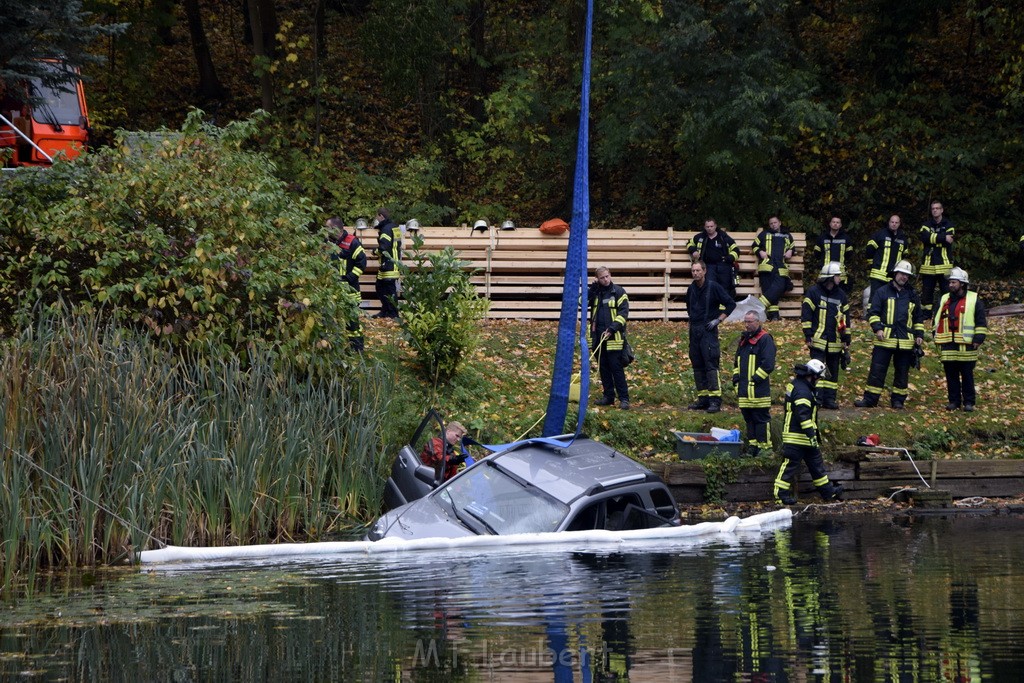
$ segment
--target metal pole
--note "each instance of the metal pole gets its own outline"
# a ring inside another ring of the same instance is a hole
[[[29,137],[2,114],[0,114],[0,121],[6,124],[16,133],[26,141],[37,151],[46,158],[49,162],[53,163],[53,158],[43,150]]]

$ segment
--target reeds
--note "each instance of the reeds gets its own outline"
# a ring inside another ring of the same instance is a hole
[[[32,582],[36,569],[107,563],[162,541],[180,545],[217,545],[318,538],[369,520],[379,509],[383,473],[389,464],[384,429],[390,398],[386,373],[376,365],[359,365],[337,372],[301,376],[258,354],[246,360],[209,356],[182,359],[114,326],[79,317],[53,318],[2,344],[0,363],[0,570],[4,590],[16,580]]]

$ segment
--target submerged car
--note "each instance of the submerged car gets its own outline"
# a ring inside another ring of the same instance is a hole
[[[680,525],[679,511],[666,485],[656,474],[609,446],[587,438],[567,440],[532,440],[515,444],[479,460],[446,482],[439,481],[444,467],[433,468],[423,465],[413,445],[405,446],[396,459],[387,487],[386,502],[399,505],[381,517],[370,530],[365,540],[388,538],[416,539],[438,537],[448,538],[490,534],[498,535],[603,529],[615,531]],[[413,442],[414,445],[426,428],[422,423]]]

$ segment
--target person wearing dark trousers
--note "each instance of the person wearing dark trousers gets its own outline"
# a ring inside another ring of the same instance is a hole
[[[924,247],[924,255],[920,271],[922,286],[921,298],[923,311],[926,321],[930,324],[933,316],[935,299],[948,292],[948,276],[953,266],[951,255],[955,232],[954,225],[945,217],[942,202],[932,201],[930,205],[930,218],[921,225],[919,235]]]
[[[399,276],[400,278],[399,264],[401,260],[401,233],[396,229],[397,225],[391,219],[390,211],[384,207],[377,211],[378,249],[379,267],[375,284],[375,290],[381,302],[381,311],[373,317],[384,318],[398,318],[397,304]]]
[[[848,275],[846,262],[853,250],[852,241],[848,233],[843,226],[842,219],[838,216],[832,216],[827,227],[817,239],[813,248],[817,269],[823,269],[830,263],[839,263],[841,275],[840,285],[849,298],[852,291],[852,281]]]
[[[620,409],[629,410],[629,396],[624,367],[624,350],[629,309],[628,296],[622,287],[613,283],[611,273],[607,267],[598,267],[595,272],[595,281],[588,287],[588,298],[591,320],[591,342],[598,355],[598,362],[603,392],[603,396],[595,402],[601,406],[613,405],[617,393]]]
[[[792,288],[787,262],[796,252],[794,241],[791,234],[782,228],[781,220],[776,216],[770,216],[768,223],[768,229],[760,231],[752,245],[752,250],[757,259],[758,280],[761,293],[759,299],[766,309],[768,321],[780,320],[779,302],[786,291]]]
[[[826,472],[820,449],[817,420],[817,405],[815,395],[815,385],[820,378],[827,376],[827,370],[822,360],[812,359],[805,363],[794,366],[795,375],[786,388],[784,417],[782,426],[783,460],[774,483],[774,497],[785,505],[793,505],[797,503],[796,489],[801,463],[805,463],[815,486],[823,500],[840,500],[844,490],[841,484],[831,482]]]
[[[876,337],[873,348],[867,384],[862,398],[855,401],[854,405],[859,408],[876,407],[884,388],[885,379],[890,363],[895,367],[891,395],[891,408],[902,411],[908,394],[909,370],[923,341],[924,327],[920,301],[909,282],[914,273],[912,265],[904,260],[895,265],[892,282],[877,290],[871,300],[868,321]]]
[[[846,292],[841,288],[841,267],[837,262],[830,262],[823,268],[816,284],[807,290],[802,303],[801,323],[806,345],[812,358],[823,361],[828,369],[827,376],[817,380],[817,399],[820,407],[826,409],[838,409],[837,397],[840,367],[844,365],[844,356],[848,359],[851,340],[849,309],[849,303]]]
[[[735,241],[728,235],[718,229],[716,221],[708,218],[704,223],[703,232],[696,233],[688,243],[687,248],[689,254],[694,261],[702,261],[705,265],[709,279],[718,283],[735,299],[736,295],[736,276],[735,265],[739,259],[739,250]]]
[[[359,280],[366,267],[367,259],[364,247],[358,237],[348,231],[339,217],[331,217],[326,223],[327,228],[339,250],[336,254],[332,255],[332,259],[337,261],[340,277],[356,295],[361,301],[361,293]],[[346,327],[350,348],[355,351],[360,352],[364,350],[364,341],[362,323],[358,315],[349,321]]]
[[[969,290],[969,274],[957,266],[950,271],[949,290],[941,299],[934,318],[934,341],[937,345],[946,376],[948,401],[946,409],[952,411],[962,408],[968,412],[973,411],[977,402],[974,378],[974,369],[978,359],[980,346],[985,340],[988,332],[985,305],[975,292]]]
[[[738,404],[745,423],[748,455],[760,455],[771,452],[770,423],[771,391],[770,376],[776,365],[776,345],[773,338],[762,326],[758,314],[754,311],[749,311],[743,316],[744,330],[739,340],[733,368],[732,381],[736,389]]]
[[[887,227],[876,232],[869,240],[867,244],[865,254],[870,266],[869,276],[870,296],[873,296],[877,289],[887,284],[897,263],[904,259],[908,246],[907,234],[903,231],[901,220],[898,215],[891,215]]]
[[[721,409],[721,392],[719,380],[720,358],[721,354],[718,327],[736,307],[735,301],[720,283],[710,279],[705,263],[698,260],[691,265],[692,281],[688,288],[686,296],[689,328],[689,355],[693,369],[698,400],[687,407],[692,410],[704,410],[709,413],[718,413]]]

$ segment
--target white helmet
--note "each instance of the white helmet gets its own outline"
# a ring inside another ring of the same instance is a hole
[[[914,276],[914,270],[912,264],[906,260],[902,260],[898,262],[893,270],[894,273],[904,273],[910,276]]]
[[[514,222],[511,220],[505,220],[501,226],[501,230],[515,230],[516,228]]]
[[[959,281],[964,284],[969,284],[969,278],[968,273],[964,270],[958,267],[954,267],[950,272],[948,279],[955,280]]]
[[[806,364],[806,366],[808,373],[821,377],[827,375],[827,369],[824,363],[818,359],[811,359]]]
[[[820,273],[819,279],[826,279],[837,275],[841,275],[841,265],[837,262],[830,262],[825,264]]]
[[[474,231],[479,231],[484,232],[489,230],[489,227],[487,221],[482,219],[479,219],[474,223],[473,228]]]
[[[406,224],[406,230],[410,232],[417,232],[421,229],[418,220],[414,219],[410,219]]]
[[[360,231],[364,230],[368,228],[368,223],[366,218],[358,218],[355,222],[355,229]]]

